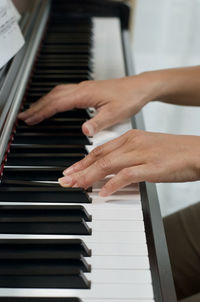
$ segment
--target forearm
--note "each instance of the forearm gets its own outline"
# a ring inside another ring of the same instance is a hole
[[[144,78],[144,83],[148,81],[149,93],[149,101],[153,101],[158,100],[163,102],[168,103],[179,105],[196,106],[200,106],[200,66],[195,66],[197,67],[193,67],[170,69],[162,70],[147,72],[140,74],[139,76]]]

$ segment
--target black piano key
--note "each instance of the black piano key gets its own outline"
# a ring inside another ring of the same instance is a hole
[[[64,205],[60,206],[60,205],[53,206],[45,205],[46,206],[40,205],[33,205],[35,206],[27,205],[4,205],[0,207],[0,221],[7,222],[12,222],[12,219],[18,220],[20,222],[25,220],[23,219],[27,219],[31,221],[36,217],[42,221],[61,222],[65,222],[69,218],[81,218],[87,221],[91,221],[92,218],[83,206],[75,205],[77,206]]]
[[[81,125],[76,125],[78,126],[72,125],[64,126],[60,126],[40,125],[36,125],[32,127],[31,126],[21,125],[22,126],[18,126],[16,130],[20,132],[27,132],[27,133],[31,132],[54,133],[66,133],[66,135],[69,131],[69,133],[73,132],[74,133],[78,133],[81,135],[83,134]],[[64,114],[63,115],[64,117]]]
[[[69,33],[69,31],[67,35],[66,36],[66,32],[62,31],[59,32],[58,28],[57,26],[57,31],[56,33],[50,32],[46,35],[43,41],[44,43],[45,44],[49,42],[54,42],[54,45],[57,45],[57,42],[71,44],[75,45],[74,44],[89,45],[91,49],[91,41],[93,41],[93,36],[90,32],[80,33],[79,32]],[[63,38],[63,42],[62,40]]]
[[[58,33],[66,33],[69,35],[67,36],[82,35],[88,35],[89,38],[91,35],[91,28],[88,26],[81,25],[81,26],[76,25],[72,26],[70,24],[66,24],[62,25],[58,24],[56,20],[56,24],[55,21],[53,25],[53,23],[49,24],[49,26],[47,30],[47,34],[48,36],[52,34],[54,35]],[[52,20],[51,21],[52,23]]]
[[[90,54],[90,46],[86,45],[77,46],[75,45],[69,45],[65,46],[59,45],[43,45],[43,46],[40,53],[43,54],[53,54],[51,53],[58,54],[62,53],[65,54],[65,53],[72,54],[77,54],[75,53],[82,54]]]
[[[79,217],[67,217],[61,221],[58,222],[50,217],[43,220],[39,217],[35,216],[31,218],[25,218],[27,217],[22,218],[14,217],[7,219],[9,220],[7,223],[5,218],[1,219],[0,217],[0,234],[40,234],[46,235],[44,234],[59,235],[91,235],[91,230],[83,219]]]
[[[50,88],[51,87],[44,87],[42,88],[38,86],[36,87],[32,87],[30,86],[27,93],[29,94],[30,93],[41,93],[41,94],[49,92]],[[29,100],[26,99],[25,104],[29,103]]]
[[[90,62],[90,55],[88,54],[69,54],[65,53],[67,54],[59,54],[59,56],[54,54],[48,54],[42,55],[44,54],[39,54],[38,58],[37,63],[50,62],[78,62]]]
[[[44,180],[43,179],[39,181],[37,180],[33,180],[30,175],[28,176],[26,180],[22,178],[20,179],[19,180],[18,176],[16,180],[13,175],[9,178],[6,178],[4,174],[3,177],[1,180],[1,187],[11,187],[9,186],[16,187],[26,187],[24,186],[31,187],[57,187],[59,188],[60,186],[57,180],[52,180],[48,181]],[[85,191],[90,192],[92,192],[92,188],[90,187]]]
[[[87,18],[79,18],[81,17],[76,18],[68,16],[69,17],[65,18],[63,17],[63,13],[57,12],[56,13],[56,8],[53,10],[54,14],[52,14],[48,28],[48,30],[52,28],[55,28],[56,26],[67,30],[70,29],[71,29],[75,31],[77,30],[79,32],[83,29],[88,31],[91,32],[92,24],[92,23],[91,19]],[[57,8],[57,4],[56,2],[56,6]],[[62,0],[61,3],[63,3]]]
[[[70,125],[70,126],[77,125],[81,125],[87,120],[84,118],[59,118],[53,117],[53,118],[45,120],[40,123],[40,125],[54,125],[56,126],[67,125],[65,126]]]
[[[49,25],[47,29],[47,37],[52,31],[52,34],[57,34],[53,32],[55,31],[53,30],[60,30],[60,31],[68,33],[68,36],[74,36],[74,34],[86,34],[91,35],[91,29],[92,25],[86,24],[79,24],[73,20],[71,18],[70,22],[66,23],[66,20],[61,20],[63,21],[57,20],[59,19],[64,17],[61,15],[59,17],[58,16],[56,21],[55,18],[51,19]],[[66,19],[68,19],[67,17]],[[63,23],[60,23],[61,22]]]
[[[0,259],[0,275],[38,275],[68,275],[77,274],[81,271],[86,272],[90,272],[90,267],[82,256],[78,259],[55,259],[57,258],[49,259]]]
[[[65,18],[61,12],[64,9],[62,8],[66,9],[63,6],[64,2],[62,0],[61,2],[54,4],[53,5],[53,9],[52,11],[53,13],[51,17],[48,29],[52,27],[59,26],[63,28],[69,29],[70,28],[74,30],[81,31],[83,28],[89,30],[87,31],[91,31],[92,23],[91,19],[86,17],[81,16],[77,17],[71,17]]]
[[[78,274],[82,270],[88,272],[84,265],[83,261],[76,259],[57,259],[52,259],[16,259],[6,259],[0,260],[0,275],[37,275],[71,275]]]
[[[75,76],[68,76],[68,79],[67,76],[60,76],[58,78],[56,74],[56,76],[52,76],[52,78],[40,78],[38,77],[33,79],[31,83],[31,88],[34,88],[39,87],[43,89],[44,88],[48,88],[52,89],[56,86],[60,85],[77,84],[83,81],[91,80],[90,75],[83,76],[85,75]]]
[[[91,46],[92,38],[93,37],[88,37],[88,35],[84,35],[80,36],[81,35],[69,36],[67,37],[66,35],[61,33],[56,33],[59,35],[53,34],[51,34],[44,39],[44,43],[43,45],[64,45],[70,45],[70,46],[74,45],[78,45],[82,46],[83,45],[89,47],[87,46]]]
[[[73,297],[64,297],[60,298],[48,297],[49,298],[43,297],[9,297],[0,297],[0,302],[82,302],[79,298]]]
[[[66,79],[67,78],[57,79],[59,78],[53,79],[43,79],[41,82],[39,78],[35,78],[34,81],[31,82],[31,85],[35,87],[39,86],[42,87],[51,87],[51,89],[55,87],[56,86],[60,85],[73,84],[77,84],[81,82],[82,81],[86,81],[91,79],[84,77],[81,78],[75,77],[72,79],[72,76],[70,80],[70,78]]]
[[[87,80],[89,78],[89,74],[78,74],[80,75],[73,74],[69,74],[64,73],[64,74],[57,75],[57,74],[37,74],[32,77],[32,83],[38,83],[38,87],[40,85],[42,85],[42,83],[47,83],[47,84],[55,81],[56,83],[59,82],[63,83],[67,82],[71,82],[71,83],[75,82],[79,82]]]
[[[31,144],[35,144],[60,145],[64,145],[68,144],[73,145],[73,144],[78,145],[90,145],[91,143],[89,139],[85,135],[81,135],[74,133],[66,133],[68,134],[60,133],[25,133],[22,132],[20,133],[17,132],[14,137],[14,143],[17,144],[26,144],[24,143]]]
[[[60,153],[72,153],[74,154],[79,153],[84,154],[88,154],[87,150],[86,150],[85,146],[79,145],[49,145],[25,144],[15,144],[13,143],[10,148],[10,152],[13,153],[55,153],[55,152],[59,154]]]
[[[7,165],[28,166],[52,166],[61,167],[65,166],[66,168],[83,159],[85,155],[83,154],[78,154],[62,153],[58,154],[56,153],[47,153],[49,154],[41,153],[17,153],[19,154],[10,153],[7,158]]]
[[[25,132],[29,133],[30,132],[35,132],[33,131],[45,133],[47,132],[52,133],[56,132],[56,133],[60,132],[61,133],[78,133],[82,135],[83,134],[81,125],[71,125],[63,126],[65,125],[57,126],[46,125],[42,125],[38,124],[40,125],[29,126],[27,125],[23,125],[17,126],[16,131]],[[63,116],[64,117],[65,117],[64,113]]]
[[[47,35],[50,36],[52,35],[53,36],[56,34],[64,35],[63,34],[70,36],[75,36],[84,35],[86,39],[92,38],[91,37],[91,30],[87,27],[77,28],[69,27],[63,27],[56,25],[52,26],[50,26],[47,31]]]
[[[91,257],[91,251],[85,244],[82,240],[78,239],[19,239],[0,239],[0,260],[8,259],[6,260],[12,259],[16,259],[16,260],[20,259],[24,260],[25,259],[59,259],[77,259],[79,260],[81,256],[87,257]],[[85,265],[88,271],[90,270],[90,266],[85,261]]]
[[[0,202],[44,202],[63,203],[61,202],[68,203],[91,203],[91,199],[88,195],[87,192],[82,189],[78,188],[73,188],[51,187],[45,187],[47,188],[41,187],[16,187],[0,187]]]
[[[26,104],[28,103],[29,105],[37,101],[52,89],[52,87],[45,87],[41,89],[45,89],[45,91],[39,92],[33,92],[27,93],[26,100]]]
[[[65,167],[41,167],[33,166],[29,167],[7,166],[7,164],[4,168],[2,181],[5,186],[7,180],[7,182],[12,180],[25,181],[57,181],[58,179],[59,178],[63,176],[63,173],[62,173],[65,168]]]
[[[77,24],[77,23],[73,25],[64,23],[60,24],[57,21],[53,23],[50,23],[47,29],[47,34],[45,38],[50,36],[53,35],[53,36],[60,32],[61,33],[66,33],[68,34],[67,37],[71,37],[82,35],[87,39],[92,36],[92,32],[91,27],[93,26],[89,25]],[[58,31],[54,33],[54,29]],[[49,22],[52,22],[52,18],[51,21]]]
[[[74,62],[70,61],[68,62],[62,61],[64,62],[54,61],[44,61],[43,63],[42,59],[39,63],[39,60],[36,66],[37,70],[46,70],[46,71],[55,69],[56,70],[66,70],[70,69],[71,70],[75,70],[79,69],[87,71],[91,71],[91,64],[87,64],[89,63],[87,61],[79,62]],[[30,91],[30,88],[29,89]]]
[[[8,187],[12,186],[21,187],[27,186],[28,187],[60,187],[58,181],[36,181],[31,179],[31,178],[27,180],[14,179],[13,175],[12,178],[8,179],[7,180],[4,176],[1,180],[1,187]]]
[[[68,77],[73,76],[79,77],[80,76],[86,76],[84,77],[90,76],[90,74],[89,72],[82,69],[71,69],[71,71],[68,67],[68,69],[61,68],[63,69],[56,68],[58,69],[47,69],[49,70],[43,69],[39,69],[38,71],[37,67],[34,73],[35,78],[36,77],[40,77],[42,75],[50,76],[51,74],[51,78],[59,77],[63,76],[63,75]]]
[[[90,284],[90,283],[81,271],[79,274],[73,275],[58,275],[58,274],[50,276],[30,275],[0,275],[0,287],[7,288],[54,288],[85,289],[89,289],[91,285]]]
[[[50,118],[43,121],[38,125],[55,126],[76,126],[81,125],[87,120],[84,118],[68,118],[70,117],[64,118],[59,118],[54,117]],[[24,125],[24,122],[19,120],[19,122],[18,120],[19,125]]]

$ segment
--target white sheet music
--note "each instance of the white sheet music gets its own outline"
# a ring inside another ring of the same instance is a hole
[[[24,39],[20,29],[18,25],[18,22],[20,18],[20,15],[16,9],[11,1],[12,0],[0,0],[0,68],[1,68],[19,51],[24,44]]]

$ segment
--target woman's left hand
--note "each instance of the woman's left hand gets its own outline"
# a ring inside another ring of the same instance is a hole
[[[95,182],[111,174],[115,174],[104,186],[100,192],[100,196],[108,196],[124,186],[134,183],[145,181],[158,183],[159,182],[182,182],[200,180],[200,137],[196,136],[174,135],[148,132],[137,130],[131,130],[123,135],[94,149],[91,153],[82,160],[76,163],[64,171],[64,177],[59,179],[60,184],[65,187],[77,187],[88,188]]]

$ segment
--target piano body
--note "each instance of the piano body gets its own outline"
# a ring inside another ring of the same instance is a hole
[[[21,25],[26,41],[25,47],[0,71],[0,108],[1,112],[0,123],[0,149],[1,171],[0,202],[0,302],[140,302],[174,302],[176,299],[163,226],[156,191],[154,184],[142,183],[138,186],[132,185],[106,199],[98,197],[98,191],[104,180],[93,186],[91,193],[80,189],[64,189],[58,186],[56,181],[65,167],[82,158],[93,148],[133,127],[144,129],[142,114],[133,117],[132,121],[126,121],[89,139],[81,133],[81,124],[92,115],[91,110],[74,110],[57,115],[39,125],[29,127],[16,119],[20,108],[26,108],[56,85],[63,83],[75,83],[89,79],[105,79],[134,74],[129,43],[128,24],[129,10],[126,5],[103,0],[43,1],[36,0],[34,7],[29,15],[24,15],[21,21]]]

